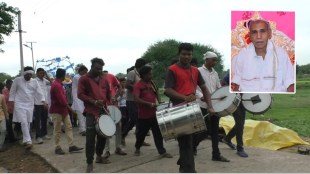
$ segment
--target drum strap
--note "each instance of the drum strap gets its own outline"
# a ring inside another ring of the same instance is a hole
[[[191,81],[192,81],[193,89],[193,93],[195,96],[196,92],[196,89],[195,88],[193,75],[191,65],[190,67]]]

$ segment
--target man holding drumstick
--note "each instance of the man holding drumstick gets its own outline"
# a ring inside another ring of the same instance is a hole
[[[218,147],[219,141],[218,133],[220,117],[216,116],[212,117],[209,117],[205,118],[206,124],[208,130],[206,133],[205,131],[194,134],[193,139],[194,139],[193,144],[194,149],[194,153],[197,153],[197,147],[202,140],[206,138],[207,132],[209,132],[211,136],[212,146],[212,160],[214,161],[229,162],[229,160],[222,156]],[[213,52],[210,51],[205,53],[203,57],[204,63],[205,64],[198,68],[198,69],[201,74],[210,93],[212,93],[221,87],[220,80],[218,74],[213,67],[215,66],[218,60],[217,58],[218,56]],[[203,96],[200,88],[197,88],[196,93],[201,110],[203,115],[206,115],[208,106],[203,100]]]
[[[205,100],[209,107],[208,112],[213,115],[214,111],[211,101],[210,94],[201,75],[196,67],[190,65],[193,55],[193,46],[189,43],[181,43],[178,48],[179,60],[178,62],[170,66],[168,70],[165,82],[165,93],[170,99],[173,105],[175,105],[186,102],[191,102],[196,100],[195,92],[198,85],[201,89]],[[184,173],[196,173],[195,166],[193,148],[193,144],[192,135],[187,135],[181,136],[177,138],[179,145],[179,150],[180,156],[177,164],[180,165],[179,172]]]
[[[86,146],[87,168],[86,172],[89,173],[93,171],[93,163],[95,148],[95,140],[97,135],[96,150],[96,163],[101,163],[105,164],[110,162],[101,156],[105,147],[106,138],[99,135],[96,131],[95,126],[100,115],[101,114],[108,114],[103,111],[103,107],[107,108],[106,107],[107,102],[110,100],[110,88],[107,79],[103,78],[102,71],[104,65],[104,61],[99,58],[93,58],[91,61],[91,67],[90,71],[79,79],[78,88],[78,98],[84,102],[85,107],[84,111],[84,115],[86,115]]]

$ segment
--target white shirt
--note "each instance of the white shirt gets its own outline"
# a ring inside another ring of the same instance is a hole
[[[276,46],[269,40],[267,46],[267,52],[264,60],[261,56],[257,56],[255,50],[253,43],[249,44],[246,48],[243,48],[237,56],[233,59],[231,68],[233,73],[232,78],[233,83],[239,84],[239,90],[242,92],[286,92],[289,86],[294,83],[295,76],[294,72],[294,68],[285,50],[280,47]]]
[[[199,71],[203,78],[205,82],[205,84],[211,94],[217,89],[221,87],[220,80],[217,72],[216,72],[213,67],[211,73],[203,64],[203,66],[198,68]],[[203,108],[207,109],[207,105],[206,102],[201,101],[200,99],[203,95],[201,90],[199,86],[197,86],[196,93],[197,100],[196,100],[199,104],[201,108]]]
[[[72,100],[73,98],[72,109],[75,110],[76,110],[82,113],[83,113],[85,107],[83,101],[80,100],[77,95],[78,91],[78,83],[80,77],[82,77],[78,74],[74,76],[72,80]]]
[[[126,107],[126,102],[127,94],[127,90],[125,87],[124,92],[122,96],[118,96],[117,101],[118,99],[118,106],[121,107]]]
[[[40,78],[35,78],[35,81],[36,79],[43,93],[44,97],[44,100],[47,104],[48,92],[48,85],[50,85],[50,82],[44,78],[42,79],[44,80],[38,79]],[[35,105],[43,105],[42,101],[36,97],[35,98]]]
[[[33,114],[28,115],[23,112],[16,112],[17,110],[22,111],[26,110],[30,112],[31,113],[33,112],[35,96],[40,101],[44,101],[44,96],[42,91],[36,79],[31,79],[28,81],[25,80],[23,76],[14,79],[10,92],[9,102],[10,101],[14,101],[14,111],[13,116],[14,114],[13,121],[16,122],[21,122],[22,119],[23,121],[26,116],[29,123],[30,121],[31,123]],[[22,114],[16,114],[18,113],[24,113]]]

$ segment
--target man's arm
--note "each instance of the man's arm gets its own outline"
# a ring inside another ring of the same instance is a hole
[[[9,101],[14,102],[15,101],[15,97],[17,92],[17,84],[18,82],[17,77],[13,82],[10,90]]]
[[[135,101],[139,104],[145,105],[152,108],[152,107],[156,107],[156,103],[149,102],[144,100],[140,98],[140,88],[139,84],[136,84],[134,87],[134,97]]]
[[[232,68],[231,72],[235,74],[232,75],[231,87],[233,91],[240,91],[241,78],[242,72],[242,65],[240,61],[239,62],[239,57],[237,56],[232,59],[232,63],[231,68]]]
[[[86,90],[87,83],[87,79],[86,79],[83,77],[81,77],[78,82],[78,98],[84,102],[85,103],[95,104],[95,99],[92,98],[87,95],[87,88]]]

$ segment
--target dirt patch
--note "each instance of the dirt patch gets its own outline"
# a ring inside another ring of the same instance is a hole
[[[11,144],[5,144],[10,148],[4,152],[0,152],[0,168],[2,167],[5,169],[10,173],[59,173],[58,171],[49,164],[43,158],[38,155],[33,153],[30,151],[26,151],[24,147],[18,143],[13,143]]]

